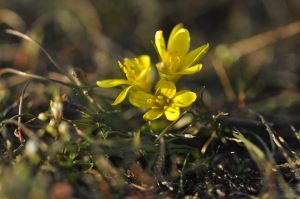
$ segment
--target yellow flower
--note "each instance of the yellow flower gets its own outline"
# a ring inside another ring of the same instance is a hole
[[[191,105],[195,101],[197,97],[195,93],[190,91],[184,90],[176,92],[176,88],[174,83],[165,79],[161,79],[157,84],[156,88],[155,95],[153,95],[143,91],[136,91],[131,93],[129,97],[130,103],[135,106],[142,109],[150,109],[142,116],[146,120],[154,120],[160,117],[164,114],[168,121],[174,121],[178,119],[180,115],[180,108],[186,107]]]
[[[199,64],[196,64],[207,51],[209,47],[209,44],[202,45],[196,49],[189,52],[190,46],[190,35],[188,30],[184,28],[182,24],[178,24],[172,30],[168,40],[167,47],[166,46],[165,40],[163,36],[163,31],[160,30],[156,32],[155,37],[155,45],[162,62],[157,63],[157,68],[161,77],[175,82],[183,75],[187,75],[196,73],[200,71],[203,65]]]
[[[151,85],[149,77],[151,68],[150,65],[150,57],[147,55],[141,55],[141,56],[131,59],[126,58],[125,57],[123,65],[119,60],[118,64],[125,74],[127,79],[112,79],[100,81],[97,81],[97,85],[100,87],[104,88],[108,88],[117,86],[122,85],[127,85],[120,93],[112,104],[112,105],[116,105],[121,103],[126,97],[128,93],[131,89],[140,90],[147,92],[149,92],[151,87]]]

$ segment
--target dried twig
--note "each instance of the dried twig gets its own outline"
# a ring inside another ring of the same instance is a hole
[[[25,144],[24,143],[22,134],[21,125],[21,118],[23,103],[24,95],[27,88],[30,82],[31,81],[28,81],[23,88],[20,98],[19,103],[18,117],[18,121],[17,136],[19,140],[21,145]]]
[[[4,74],[8,74],[9,73],[18,75],[26,77],[40,80],[45,81],[49,81],[63,85],[71,88],[78,89],[86,88],[91,88],[96,87],[96,85],[86,86],[78,86],[74,84],[69,83],[45,77],[33,74],[28,73],[11,68],[2,68],[4,69],[0,69],[0,76]]]
[[[234,52],[238,59],[239,58],[246,55],[247,55],[264,47],[280,40],[288,38],[300,33],[300,20],[299,20],[278,28],[277,29],[258,34],[252,37],[244,39],[235,43],[231,45],[230,46],[230,51]]]
[[[27,35],[20,32],[16,30],[10,29],[6,29],[6,33],[12,35],[19,37],[28,41],[35,45],[42,50],[42,51],[47,57],[50,61],[56,68],[57,69],[63,74],[65,74],[72,82],[72,80],[71,76],[66,73],[65,72],[54,60],[47,51],[43,48],[41,44],[40,44],[36,41]]]
[[[229,102],[233,102],[236,98],[236,97],[233,90],[232,86],[231,86],[229,78],[226,72],[223,64],[222,61],[215,56],[211,56],[211,61],[215,71],[217,74],[220,80],[224,90],[226,97],[228,101]]]
[[[288,38],[300,33],[300,20],[294,22],[284,26],[277,28],[277,29],[258,34],[249,38],[247,38],[232,44],[228,48],[229,52],[231,53],[235,61],[236,61],[242,57],[254,52],[260,49],[276,42],[280,40]],[[229,102],[233,102],[236,98],[228,77],[222,62],[215,53],[209,57],[210,58],[215,71],[219,78],[224,90],[226,97]]]

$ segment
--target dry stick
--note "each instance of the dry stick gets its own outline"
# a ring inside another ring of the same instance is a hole
[[[300,20],[294,22],[271,31],[265,32],[243,40],[237,42],[230,45],[229,50],[236,56],[236,60],[240,59],[240,58],[258,50],[266,46],[276,42],[279,40],[285,39],[300,33]],[[211,57],[212,64],[220,80],[225,92],[228,101],[231,102],[236,98],[229,80],[228,75],[227,75],[222,62],[216,55],[212,55]]]
[[[38,139],[38,138],[34,133],[33,131],[26,127],[21,123],[20,125],[18,122],[18,121],[10,119],[6,120],[0,121],[0,124],[12,124],[20,127],[23,133],[30,138],[33,138]]]
[[[233,136],[244,143],[253,160],[255,161],[259,169],[263,172],[264,172],[264,178],[266,182],[273,182],[275,176],[270,174],[274,171],[268,170],[268,166],[272,166],[276,164],[276,162],[272,156],[268,155],[268,159],[265,157],[264,152],[250,141],[243,136],[244,135],[239,132],[235,132],[237,133]],[[290,197],[287,198],[296,198],[295,195],[296,195],[293,189],[291,189],[287,182],[284,180],[282,175],[280,172],[276,174],[278,182],[279,182],[279,188],[281,188],[281,191],[287,190],[288,191],[282,193],[284,194],[288,194]],[[271,152],[267,147],[263,147],[265,148],[265,152],[266,154],[271,154]],[[266,185],[270,187],[268,188],[270,188],[274,187],[268,184]],[[265,164],[263,166],[262,162],[263,163]],[[272,197],[270,198],[275,198],[273,197]]]
[[[246,55],[251,53],[259,49],[283,39],[293,36],[299,33],[300,33],[300,20],[299,20],[278,28],[274,30],[259,34],[249,38],[240,41],[235,43],[230,46],[230,50],[235,53],[237,53],[238,58],[239,58]]]
[[[5,119],[7,120],[0,121],[0,125],[5,124],[12,124],[17,126],[21,128],[22,131],[28,138],[37,140],[38,141],[42,144],[45,145],[45,143],[41,140],[39,138],[32,130],[28,128],[24,125],[21,123],[20,125],[19,122],[13,119]],[[24,146],[22,145],[21,144],[18,148],[18,150],[20,146]]]
[[[232,117],[221,117],[217,119],[217,122],[226,127],[232,127],[240,129],[246,129],[255,132],[261,132],[266,130],[266,127],[264,122],[248,119],[243,119]],[[276,128],[274,127],[280,128],[285,127],[285,123],[275,122],[277,123],[269,123],[270,122],[267,123],[270,128]],[[283,133],[279,135],[285,139],[296,139],[295,135],[292,135],[288,133]],[[300,121],[298,120],[294,120],[296,121],[292,121],[292,124],[298,127],[300,126]]]
[[[203,156],[206,152],[208,148],[208,147],[216,137],[216,131],[212,131],[214,132],[212,134],[202,147],[201,149],[201,153]]]
[[[228,76],[226,72],[223,64],[222,61],[215,56],[211,55],[210,58],[213,66],[220,80],[226,95],[227,99],[229,102],[233,102],[236,98],[235,94],[234,93],[233,89],[230,83]]]
[[[41,44],[39,44],[39,43],[28,36],[16,30],[10,29],[6,29],[6,33],[12,35],[19,37],[28,41],[32,43],[42,50],[42,51],[47,57],[50,61],[56,68],[58,70],[63,74],[67,76],[69,79],[69,80],[73,81],[72,77],[61,68],[54,60],[47,51],[43,48]]]
[[[294,171],[296,176],[299,177],[300,175],[296,167],[297,167],[297,162],[293,161],[292,159],[287,153],[280,141],[278,137],[274,136],[276,132],[272,129],[272,125],[267,122],[262,115],[252,110],[249,109],[246,111],[255,115],[260,119],[261,123],[257,123],[256,126],[264,126],[265,129],[269,135],[272,151],[272,153],[274,156],[275,146],[276,145],[278,149],[279,149],[283,156],[287,161],[289,165]],[[282,184],[283,186],[285,185],[283,184]],[[272,157],[271,155],[270,157]]]
[[[63,74],[72,82],[76,84],[76,80],[67,72],[60,67],[54,60],[48,52],[43,48],[41,44],[29,37],[29,36],[22,33],[18,31],[11,29],[6,29],[6,33],[9,34],[19,37],[28,41],[32,43],[42,50],[42,51],[47,57],[50,61],[57,69],[59,71]],[[98,110],[104,112],[104,109],[97,103],[95,103],[95,100],[88,94],[87,90],[80,90],[85,97],[91,102],[89,103],[95,104]]]
[[[40,80],[47,81],[51,81],[68,87],[75,88],[82,88],[84,87],[80,87],[73,84],[68,83],[53,79],[37,75],[28,73],[11,68],[2,68],[4,69],[0,69],[0,76],[4,74],[10,73],[26,77]]]
[[[82,92],[88,100],[90,103],[95,105],[97,109],[103,112],[105,112],[105,111],[100,104],[96,103],[96,102],[93,97],[89,95],[89,93],[87,89],[83,89]],[[73,75],[74,77],[73,79],[76,85],[80,87],[81,87],[82,84],[78,77],[76,73],[74,71]]]
[[[18,124],[17,133],[18,133],[17,135],[21,145],[23,145],[24,144],[23,139],[21,127],[21,118],[23,103],[24,95],[27,88],[30,82],[29,80],[25,85],[22,91],[20,98],[19,106],[18,115],[19,115],[18,118]]]
[[[283,156],[287,161],[291,167],[292,168],[294,169],[295,173],[295,175],[300,176],[300,174],[297,169],[296,166],[296,162],[293,161],[291,157],[290,158],[283,146],[280,142],[278,138],[275,136],[275,132],[273,132],[273,131],[269,125],[265,120],[263,116],[257,113],[258,116],[262,123],[265,125],[266,129],[270,135],[272,140],[273,140],[274,144],[273,145],[275,144],[281,152]]]
[[[53,79],[37,75],[33,74],[31,74],[21,71],[11,68],[2,68],[4,69],[0,69],[0,76],[4,74],[10,73],[26,77],[40,80],[47,81],[52,81],[52,82],[60,84],[74,89],[85,89],[83,92],[86,92],[86,89],[91,88],[95,87],[95,85],[89,86],[77,86],[76,84],[72,84],[68,83]],[[96,104],[96,105],[99,110],[104,111],[104,109],[98,104]],[[91,101],[91,100],[95,101],[94,100],[89,98],[92,98],[88,95],[84,93],[87,98]]]

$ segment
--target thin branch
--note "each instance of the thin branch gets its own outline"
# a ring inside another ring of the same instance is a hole
[[[19,37],[28,41],[40,48],[43,53],[45,54],[52,64],[56,67],[58,71],[65,75],[70,81],[76,84],[78,83],[77,79],[72,76],[56,63],[49,53],[43,48],[41,44],[40,44],[36,41],[28,36],[16,30],[10,29],[6,29],[6,33],[12,35]],[[61,84],[75,88],[81,88],[80,90],[83,95],[88,99],[90,103],[95,105],[98,110],[103,112],[105,111],[101,106],[100,104],[96,103],[94,99],[89,95],[87,90],[83,89],[85,88],[80,86],[82,85],[77,85],[77,87],[73,86],[75,85],[59,82],[61,81],[54,80],[47,78],[47,80],[53,81],[57,83],[61,83]],[[38,77],[35,75],[31,75],[31,77],[36,78]],[[45,78],[41,78],[39,77],[37,78],[45,80]],[[1,71],[0,74],[1,76]]]
[[[57,80],[45,77],[33,74],[28,73],[11,68],[2,68],[4,69],[0,69],[0,76],[4,74],[8,74],[9,73],[18,75],[26,77],[40,80],[45,81],[49,81],[63,85],[74,89],[91,88],[96,87],[96,85],[86,86],[79,86],[69,83],[64,82]]]
[[[243,119],[232,117],[227,116],[225,117],[221,117],[217,119],[217,122],[224,126],[237,128],[240,129],[244,129],[249,130],[255,132],[265,132],[267,131],[266,126],[267,125],[269,129],[272,128],[276,129],[280,129],[288,127],[291,125],[296,126],[296,128],[300,128],[300,121],[296,120],[290,121],[290,124],[283,122],[274,122],[276,123],[269,122],[263,121],[265,122],[260,121],[247,119]],[[284,131],[286,132],[279,135],[286,139],[287,138],[291,141],[297,141],[295,136],[292,132]]]
[[[24,134],[30,138],[34,138],[36,139],[38,138],[34,133],[33,131],[26,127],[21,123],[20,125],[18,122],[18,121],[10,119],[6,120],[4,120],[0,122],[0,124],[12,124],[18,126],[20,126],[21,129]]]
[[[299,20],[278,28],[277,29],[258,34],[248,38],[241,40],[230,45],[228,50],[231,52],[234,57],[235,61],[236,61],[242,57],[254,52],[260,49],[276,42],[280,40],[288,38],[300,33],[300,20]],[[233,102],[236,98],[234,92],[223,64],[221,60],[214,54],[211,54],[210,59],[223,88],[228,102]]]
[[[218,56],[212,56],[211,54],[210,59],[211,61],[215,71],[217,75],[218,76],[225,93],[226,97],[228,102],[233,102],[236,98],[228,76],[226,72],[223,64],[221,60],[216,57]]]
[[[22,116],[21,118],[23,103],[24,95],[27,88],[30,82],[29,80],[25,85],[22,91],[19,102],[18,118],[18,122],[17,135],[21,145],[23,145],[24,144],[23,139],[21,127],[21,122],[22,122],[21,120]]]
[[[55,68],[63,74],[67,76],[71,81],[73,80],[71,76],[62,69],[54,60],[51,56],[42,46],[42,45],[27,35],[24,34],[16,30],[10,29],[6,29],[5,33],[16,36],[26,40],[30,42],[36,46],[41,49],[41,50],[47,57],[50,61],[55,67]]]
[[[280,40],[288,38],[300,33],[300,20],[299,20],[278,28],[277,29],[258,34],[252,37],[244,39],[231,45],[230,50],[235,53],[236,53],[238,59],[239,58],[255,51],[266,46],[276,42]]]

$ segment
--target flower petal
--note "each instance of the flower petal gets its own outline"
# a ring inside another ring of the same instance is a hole
[[[156,88],[156,92],[155,95],[162,95],[168,97],[170,100],[176,93],[176,88],[175,84],[171,81],[165,80],[166,79],[161,79],[157,84]]]
[[[127,58],[124,59],[124,63],[127,67],[128,68],[127,71],[130,67],[131,70],[133,70],[135,75],[139,75],[141,72],[150,68],[150,57],[147,55],[142,55],[131,59]]]
[[[178,30],[173,37],[170,37],[168,44],[168,52],[169,52],[174,56],[178,55],[180,57],[184,57],[189,50],[190,46],[190,38],[189,31],[186,29],[182,28]]]
[[[180,23],[176,25],[172,30],[169,36],[168,43],[170,43],[170,40],[173,39],[174,36],[178,31],[179,30],[183,28],[183,24],[181,23]]]
[[[150,74],[151,72],[152,71],[148,70],[142,73],[136,78],[134,83],[133,83],[137,88],[137,90],[146,91],[144,92],[149,92],[151,91],[152,81]]]
[[[195,101],[197,97],[196,93],[190,91],[184,90],[177,92],[173,99],[172,100],[173,104],[174,102],[174,106],[180,107],[180,108],[189,106],[190,105]]]
[[[121,103],[126,97],[129,91],[133,86],[129,86],[127,87],[120,92],[122,93],[120,93],[112,104],[113,105],[117,105]]]
[[[146,84],[149,84],[149,79],[152,72],[150,65],[150,57],[148,55],[145,55],[138,57],[139,61],[139,64],[138,64],[140,68],[139,73],[136,74],[135,80],[137,81],[141,81]],[[150,86],[148,86],[146,87],[150,88]]]
[[[131,93],[130,92],[129,99],[130,103],[134,106],[138,107],[139,108],[151,108],[152,104],[152,103],[155,99],[156,98],[152,95],[143,91],[135,91]]]
[[[99,87],[106,88],[114,87],[120,85],[129,84],[131,83],[127,80],[123,79],[111,79],[107,80],[97,81],[96,83]]]
[[[143,70],[137,75],[135,79],[136,81],[140,81],[140,80],[144,82],[146,81],[147,82],[146,78],[147,79],[148,79],[150,75],[151,70],[150,69],[150,68]]]
[[[160,55],[161,59],[163,60],[165,56],[166,51],[166,47],[165,40],[163,36],[163,31],[159,30],[161,31],[157,31],[155,35],[155,45],[159,55]]]
[[[185,69],[181,71],[176,73],[176,74],[183,75],[188,75],[193,74],[199,72],[202,68],[202,64],[197,64],[193,66]]]
[[[146,120],[153,120],[157,119],[162,116],[163,112],[163,110],[159,109],[152,109],[150,110],[143,115],[143,119]]]
[[[171,121],[175,121],[179,118],[180,114],[180,110],[179,107],[171,106],[167,108],[164,113],[167,119],[167,120]]]
[[[137,57],[139,62],[143,67],[143,69],[146,69],[150,67],[150,63],[151,63],[150,57],[147,55],[142,55],[138,57]]]
[[[188,53],[184,58],[182,64],[182,66],[186,68],[193,65],[193,64],[197,63],[208,50],[209,46],[209,44],[204,44],[206,45],[203,45],[196,49]]]

